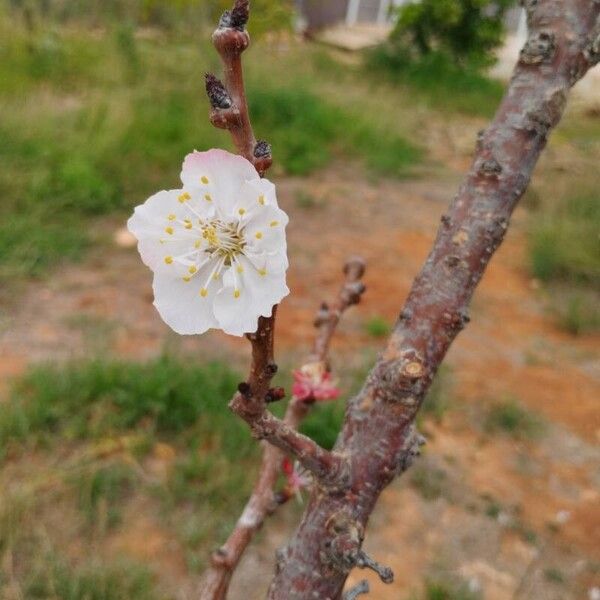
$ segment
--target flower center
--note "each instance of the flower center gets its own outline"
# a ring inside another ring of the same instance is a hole
[[[208,245],[205,252],[226,258],[226,264],[231,263],[231,259],[242,252],[246,244],[243,232],[236,223],[225,223],[217,219],[209,222],[201,227],[203,238],[207,241]]]

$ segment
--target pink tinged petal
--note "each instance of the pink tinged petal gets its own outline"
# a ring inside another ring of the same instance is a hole
[[[340,391],[330,373],[320,369],[315,369],[311,364],[301,369],[293,372],[294,381],[292,389],[293,395],[300,400],[304,401],[311,400],[330,400],[339,397]]]
[[[201,334],[211,328],[217,328],[218,324],[213,311],[213,306],[216,293],[221,285],[221,281],[209,280],[206,295],[201,295],[210,265],[206,265],[187,282],[180,278],[160,273],[155,274],[153,285],[155,297],[154,304],[166,324],[176,332],[183,335]]]
[[[186,156],[182,167],[181,178],[184,188],[190,192],[192,196],[204,199],[205,194],[209,194],[217,209],[227,215],[232,213],[241,187],[248,180],[259,179],[259,175],[253,165],[243,157],[218,149],[213,149],[206,152],[200,152],[196,151]]]

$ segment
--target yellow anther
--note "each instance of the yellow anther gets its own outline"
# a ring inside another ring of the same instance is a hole
[[[166,256],[164,260],[165,263],[169,265],[173,263],[173,257],[171,256]]]
[[[186,202],[186,201],[191,199],[191,197],[189,193],[187,192],[185,192],[178,196],[178,199],[181,204],[182,203]]]
[[[258,239],[262,239],[263,235],[262,232],[256,232],[255,236],[257,240]]]
[[[185,281],[186,283],[191,281],[191,278],[187,276],[184,276],[183,279],[184,283]]]
[[[265,268],[260,268],[258,272],[260,276],[265,276],[267,272]]]
[[[235,291],[234,289],[234,298],[239,298],[241,294],[240,290],[236,289]]]
[[[197,250],[198,249],[200,248],[202,243],[201,240],[197,240],[194,244],[194,246]]]
[[[260,195],[258,199],[258,201],[260,205],[264,205],[265,203],[265,197],[264,195]]]
[[[216,273],[213,275],[213,279],[215,280],[218,280],[220,276],[218,273]]]
[[[205,193],[204,198],[207,202],[212,202],[212,198],[210,194],[206,194]]]
[[[168,220],[170,221],[174,221],[176,219],[176,215],[174,214],[169,214],[168,216]]]
[[[197,272],[197,268],[193,265],[189,267],[188,272],[193,275],[194,274]]]
[[[238,211],[239,215],[243,216],[246,212],[246,210],[244,208],[240,208]]]
[[[204,176],[201,177],[201,182],[206,185],[207,183],[208,185],[209,181],[208,177]]]
[[[170,235],[173,235],[174,232],[173,228],[169,226],[165,228],[165,232]]]
[[[202,297],[206,297],[208,293],[208,290],[206,288],[202,288],[200,291],[200,296]]]
[[[275,220],[270,222],[270,227],[276,227],[279,223],[279,222]]]
[[[236,271],[237,269],[237,272],[241,274],[242,272],[243,274],[244,270],[242,266],[240,265],[238,265]]]
[[[184,226],[185,228],[189,230],[192,229],[192,223],[190,222],[186,222]]]

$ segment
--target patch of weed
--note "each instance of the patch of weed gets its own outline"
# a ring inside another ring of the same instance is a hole
[[[424,499],[430,501],[435,500],[443,496],[446,490],[446,481],[447,477],[445,471],[439,468],[429,465],[420,463],[412,467],[410,471],[410,483]]]
[[[515,399],[508,399],[491,406],[486,416],[484,425],[486,430],[491,433],[503,433],[511,436],[517,439],[536,439],[543,431],[543,425],[541,420],[521,406]]]
[[[473,67],[456,65],[442,54],[433,52],[418,59],[409,59],[401,54],[390,50],[389,45],[383,44],[367,54],[366,67],[374,78],[384,78],[391,82],[409,87],[432,106],[455,112],[488,117],[494,113],[504,92],[504,83],[489,78]]]
[[[390,333],[391,329],[391,325],[387,320],[382,317],[378,316],[373,316],[365,322],[365,328],[368,334],[372,337],[377,338],[381,338],[386,336]]]

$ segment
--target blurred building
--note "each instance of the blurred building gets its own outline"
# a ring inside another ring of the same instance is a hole
[[[334,26],[344,26],[349,27],[360,26],[379,26],[383,28],[389,28],[393,21],[393,9],[413,0],[295,0],[301,20],[300,29],[306,32],[311,33]],[[525,25],[524,11],[519,8],[514,8],[507,14],[507,28],[509,32],[516,32],[524,29]]]
[[[374,24],[385,25],[391,21],[391,9],[404,3],[409,0],[329,0],[325,3],[321,0],[297,0],[299,11],[304,21],[304,29],[309,32],[319,30],[337,24],[345,24],[350,26],[358,24]]]

